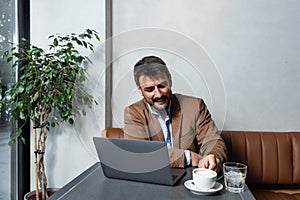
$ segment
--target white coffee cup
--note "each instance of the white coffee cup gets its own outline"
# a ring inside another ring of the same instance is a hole
[[[193,181],[194,183],[197,188],[201,190],[207,190],[210,188],[214,187],[216,181],[217,175],[218,174],[214,171],[209,169],[203,168],[196,168],[192,171]]]

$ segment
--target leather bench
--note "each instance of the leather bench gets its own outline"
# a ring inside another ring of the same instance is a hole
[[[300,200],[300,132],[269,132],[247,131],[222,131],[222,136],[226,144],[228,155],[228,161],[233,161],[247,164],[248,168],[248,173],[246,181],[248,186],[252,192],[256,199],[271,200],[283,199],[288,200]],[[104,137],[123,138],[123,128],[110,128],[103,131],[102,133]]]
[[[245,163],[247,164],[248,168],[247,184],[256,198],[257,199],[262,199],[266,200],[270,199],[274,200],[279,199],[284,199],[289,200],[296,199],[300,200],[300,132],[271,132],[237,131],[223,131],[222,136],[225,141],[228,153],[228,160]]]

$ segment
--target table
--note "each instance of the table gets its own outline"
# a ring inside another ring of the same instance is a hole
[[[100,162],[97,162],[81,174],[50,197],[49,200],[96,200],[101,199],[105,200],[116,199],[132,200],[137,199],[149,200],[158,199],[168,200],[166,199],[174,200],[178,199],[182,200],[186,199],[190,200],[197,199],[223,199],[238,200],[242,199],[249,200],[256,200],[246,185],[244,192],[237,194],[227,192],[224,188],[219,192],[209,196],[200,196],[192,193],[184,187],[183,183],[187,180],[191,179],[191,174],[192,168],[186,168],[186,175],[174,186],[169,186],[146,183],[122,180],[106,178],[103,173]],[[224,185],[221,179],[220,182]]]

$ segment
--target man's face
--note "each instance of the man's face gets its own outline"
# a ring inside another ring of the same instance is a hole
[[[152,106],[158,111],[166,109],[169,103],[171,92],[171,84],[166,77],[151,78],[147,76],[141,76],[139,79],[140,87],[138,87],[138,90],[141,95],[143,95],[147,103],[148,103]]]

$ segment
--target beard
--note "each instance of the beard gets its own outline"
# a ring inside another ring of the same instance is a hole
[[[159,98],[155,98],[150,101],[152,102],[147,101],[150,105],[158,111],[166,110],[169,104],[170,98],[168,95],[163,95]]]

